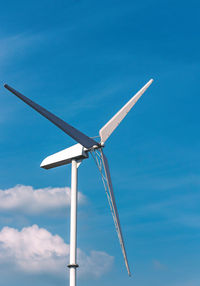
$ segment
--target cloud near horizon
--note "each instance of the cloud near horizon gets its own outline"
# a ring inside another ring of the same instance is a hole
[[[25,214],[29,214],[34,215],[39,213],[43,213],[49,211],[53,211],[59,210],[66,207],[70,205],[70,187],[57,188],[47,187],[48,188],[35,189],[31,186],[17,185],[15,187],[3,190],[0,189],[0,212],[11,211],[18,211]],[[80,192],[78,192],[78,200],[79,204],[85,204],[87,200],[85,196]]]
[[[24,228],[20,231],[14,228],[4,227],[0,232],[0,265],[7,265],[10,269],[22,272],[28,274],[46,274],[59,276],[66,272],[66,267],[69,261],[69,247],[59,235],[54,235],[45,229],[41,228],[37,225],[32,225],[34,226]],[[113,257],[104,252],[92,250],[89,255],[78,248],[77,253],[79,267],[79,275],[83,277],[89,275],[93,277],[99,277],[108,271],[111,267],[113,263]]]

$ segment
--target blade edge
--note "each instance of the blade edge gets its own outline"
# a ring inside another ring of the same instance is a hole
[[[114,131],[121,122],[126,116],[136,103],[143,94],[152,83],[153,81],[153,79],[151,79],[124,105],[106,124],[99,130],[99,133],[101,140],[102,143],[105,143],[106,141]]]
[[[123,237],[120,223],[119,216],[117,209],[114,193],[112,183],[109,167],[107,159],[101,148],[100,152],[102,157],[102,159],[104,168],[108,183],[108,189],[110,194],[112,207],[113,208],[115,219],[113,216],[113,218],[118,236],[124,259],[127,270],[129,276],[131,276],[130,268],[129,265],[126,251]]]
[[[95,145],[99,144],[94,140],[83,133],[77,129],[67,123],[58,117],[41,106],[20,93],[8,85],[4,83],[4,87],[10,91],[12,93],[39,113],[67,134],[80,144],[87,148],[90,148]]]

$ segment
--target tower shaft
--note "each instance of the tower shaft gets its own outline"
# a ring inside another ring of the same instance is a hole
[[[76,269],[78,266],[77,262],[76,264],[77,248],[77,182],[78,176],[77,178],[78,165],[76,160],[72,160],[71,166],[71,205],[70,224],[70,264],[68,265],[70,273],[69,274],[70,283],[68,284],[71,286],[76,286]]]

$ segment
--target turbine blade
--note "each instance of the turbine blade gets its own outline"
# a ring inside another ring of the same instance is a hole
[[[7,89],[27,104],[31,107],[50,121],[80,144],[87,148],[90,148],[95,145],[99,144],[91,138],[84,134],[82,132],[75,128],[70,125],[47,110],[31,100],[20,93],[8,85],[6,84],[3,86]]]
[[[130,270],[129,266],[126,252],[124,242],[122,233],[120,223],[119,217],[115,200],[115,198],[112,183],[110,174],[108,162],[106,157],[101,149],[100,151],[106,178],[108,188],[108,192],[107,194],[109,202],[115,225],[116,230],[118,235],[119,240],[126,266],[127,270],[129,276],[131,276]]]
[[[146,85],[142,88],[125,104],[109,121],[100,129],[99,133],[101,140],[102,143],[106,143],[104,142],[109,138],[112,133],[117,127],[125,117],[135,104],[142,95],[151,84],[152,84],[153,80],[152,78]]]

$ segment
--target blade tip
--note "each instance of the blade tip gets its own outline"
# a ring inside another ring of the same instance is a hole
[[[152,84],[154,80],[152,77],[149,81],[150,84]]]

